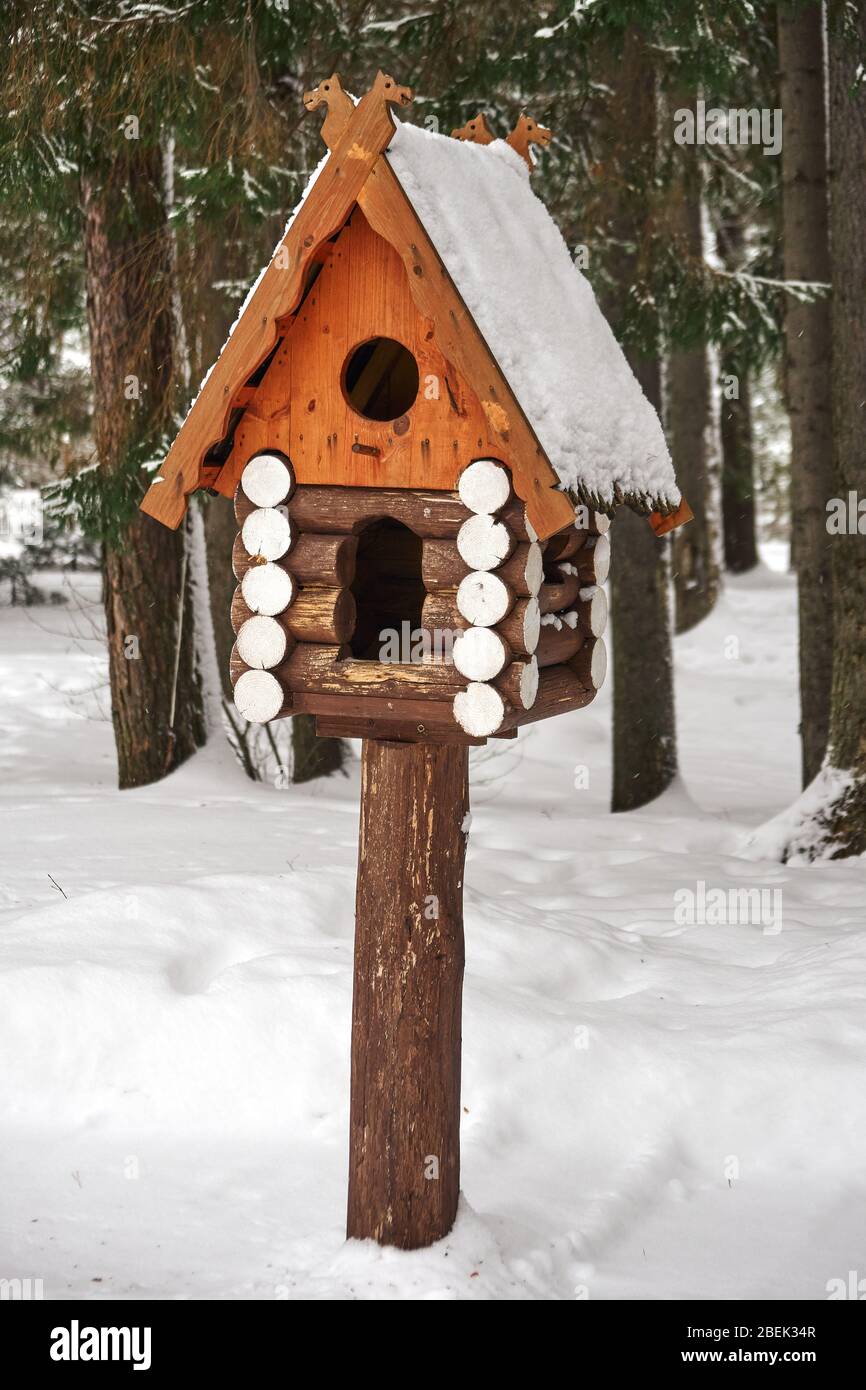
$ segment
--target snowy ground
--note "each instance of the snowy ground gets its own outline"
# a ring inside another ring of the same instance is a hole
[[[358,774],[300,790],[255,786],[211,754],[150,790],[116,792],[110,727],[97,718],[103,669],[98,647],[69,635],[83,626],[73,607],[0,611],[2,874],[0,890],[0,1209],[0,1277],[43,1278],[46,1297],[539,1299],[825,1297],[827,1280],[866,1274],[866,867],[862,861],[791,867],[754,859],[751,831],[798,792],[793,588],[787,576],[768,570],[733,585],[711,619],[676,645],[683,782],[647,812],[609,815],[609,689],[590,710],[546,723],[476,757],[466,907],[467,966],[464,1038],[463,1208],[452,1239],[412,1255],[344,1241],[353,886],[357,823]],[[677,905],[702,882],[711,889],[764,888],[782,922],[683,926]]]

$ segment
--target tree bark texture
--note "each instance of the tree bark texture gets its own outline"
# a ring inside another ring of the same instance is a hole
[[[232,701],[232,689],[229,671],[230,657],[234,639],[230,617],[231,606],[237,583],[232,568],[231,559],[236,530],[232,501],[221,496],[205,497],[204,522],[208,571],[210,606],[222,689],[225,699]]]
[[[725,567],[736,574],[748,572],[758,564],[754,459],[751,405],[751,385],[748,370],[742,367],[732,353],[722,357],[721,369],[724,386],[720,404],[720,433],[722,456],[722,517]],[[740,216],[730,216],[719,227],[718,249],[729,271],[742,270],[744,257],[743,223]],[[729,397],[724,393],[735,383],[736,395]]]
[[[426,1246],[446,1235],[454,1223],[458,1204],[462,987],[464,959],[462,904],[468,798],[468,750],[461,746],[367,740],[363,745],[353,1007],[348,1236],[409,1248]]]
[[[657,798],[678,773],[672,642],[672,601],[670,571],[671,538],[657,538],[644,518],[624,507],[618,510],[612,528],[611,592],[613,669],[613,721],[614,731],[612,809],[619,812],[635,809]],[[646,395],[655,406],[660,406],[660,369],[657,361],[631,362]]]
[[[833,419],[835,495],[847,501],[853,496],[861,507],[866,496],[866,316],[863,299],[866,282],[866,159],[866,94],[857,74],[860,55],[866,46],[866,8],[852,15],[859,43],[850,37],[832,37],[830,44],[831,238],[833,250]],[[829,809],[825,827],[836,858],[866,853],[866,538],[853,518],[846,533],[832,536],[834,611],[834,656],[829,739],[829,765],[851,775],[850,786]]]
[[[754,485],[754,459],[751,414],[751,388],[748,374],[744,371],[735,372],[733,363],[723,362],[723,375],[728,376],[737,375],[739,397],[721,400],[722,493],[724,556],[727,569],[734,574],[745,573],[756,567],[759,561],[756,536],[756,505]]]
[[[792,561],[798,580],[802,778],[807,785],[821,768],[828,736],[833,658],[832,546],[826,528],[826,504],[833,492],[833,424],[831,394],[831,306],[828,298],[806,305],[786,297],[785,330],[785,383],[791,430]],[[780,99],[783,112],[782,185],[784,268],[786,280],[831,281],[828,218],[824,73],[825,65],[822,6],[816,3],[795,8],[780,4],[778,12]]]
[[[621,507],[612,526],[611,590],[613,669],[613,759],[612,810],[631,810],[658,798],[676,775],[677,759],[672,649],[672,605],[670,599],[670,540],[657,540],[646,520]],[[636,274],[637,261],[652,217],[651,192],[656,159],[656,77],[651,53],[639,31],[633,27],[626,34],[623,53],[615,58],[608,162],[604,165],[599,215],[609,227],[613,247],[608,266],[608,290],[603,294],[605,312],[616,333],[623,311],[623,300]],[[659,358],[640,358],[630,349],[627,355],[647,397],[659,412],[661,405]]]
[[[319,737],[316,732],[316,717],[308,714],[297,714],[292,719],[292,783],[303,783],[340,770],[344,765],[346,745],[342,739]]]
[[[692,346],[672,349],[668,357],[667,404],[667,435],[677,481],[694,514],[693,520],[673,534],[673,568],[676,632],[687,631],[705,618],[715,605],[720,586],[718,521],[719,509],[716,450],[713,435],[712,392],[707,344],[701,341]],[[702,191],[700,167],[695,146],[682,146],[675,151],[675,176],[670,192],[669,225],[680,258],[695,268],[703,264]],[[685,97],[672,98],[673,110],[687,103]]]
[[[97,456],[109,489],[127,473],[134,487],[127,450],[151,436],[168,413],[172,373],[171,257],[162,198],[162,164],[160,151],[131,148],[116,159],[110,172],[91,172],[82,177],[85,270],[94,408],[94,437]],[[192,606],[187,590],[172,720],[171,716],[185,533],[173,533],[137,512],[118,543],[106,543],[103,574],[112,712],[121,788],[157,781],[205,741],[205,723],[194,649]]]

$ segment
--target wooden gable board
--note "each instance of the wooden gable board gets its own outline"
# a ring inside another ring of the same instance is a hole
[[[298,313],[236,428],[232,451],[215,486],[226,495],[231,495],[249,458],[260,449],[276,450],[291,458],[297,480],[304,483],[452,491],[468,460],[498,451],[480,402],[440,351],[431,321],[418,312],[401,258],[391,244],[374,232],[358,207],[336,241],[325,267]],[[410,349],[419,367],[419,393],[410,411],[398,420],[375,421],[355,413],[341,389],[341,372],[353,348],[373,337],[393,338]]]

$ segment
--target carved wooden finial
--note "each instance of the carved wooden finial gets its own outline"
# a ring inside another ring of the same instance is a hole
[[[461,127],[453,129],[451,133],[453,138],[483,145],[487,145],[493,142],[496,137],[491,129],[483,112],[479,112],[476,116]]]
[[[413,101],[413,93],[411,88],[399,85],[391,76],[379,70],[371,90],[375,92],[380,92],[386,103],[402,106],[408,106]]]
[[[340,137],[354,109],[354,104],[351,98],[343,89],[338,74],[334,73],[311,90],[304,93],[303,102],[306,110],[311,113],[324,105],[328,110],[321,128],[322,137],[328,148],[333,149]]]
[[[552,138],[552,131],[539,125],[535,120],[522,112],[513,130],[507,137],[507,143],[524,159],[531,172],[535,166],[533,159],[529,152],[530,145],[536,144],[546,149]]]
[[[355,108],[355,103],[343,88],[338,74],[334,73],[311,90],[304,93],[303,100],[306,111],[312,112],[324,105],[328,110],[321,129],[322,137],[328,148],[333,150],[342,135]],[[403,106],[408,105],[412,99],[411,89],[397,84],[393,78],[380,71],[377,75],[371,91],[380,94],[385,103]]]

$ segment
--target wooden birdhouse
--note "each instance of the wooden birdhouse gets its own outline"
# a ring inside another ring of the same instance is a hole
[[[236,499],[233,684],[238,712],[258,723],[307,711],[321,734],[364,737],[365,743],[353,1047],[353,1101],[349,1231],[403,1244],[422,1244],[450,1228],[458,1192],[459,1038],[466,745],[514,735],[525,724],[589,704],[604,679],[608,515],[619,502],[651,515],[659,531],[681,519],[681,503],[660,425],[549,214],[530,188],[531,145],[547,146],[552,134],[524,114],[507,140],[496,140],[482,113],[448,138],[393,120],[392,108],[408,105],[410,93],[382,73],[356,105],[333,76],[304,97],[307,110],[327,109],[322,131],[328,149],[143,502],[144,511],[173,528],[181,523],[189,493],[205,487]],[[401,996],[400,1036],[385,988],[390,966]],[[410,971],[406,961],[405,922],[415,922]],[[437,1157],[435,1184],[424,1176],[424,1155]],[[435,920],[422,916],[428,898],[438,903]]]

